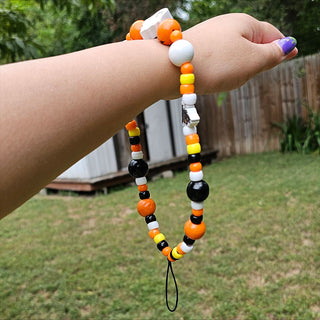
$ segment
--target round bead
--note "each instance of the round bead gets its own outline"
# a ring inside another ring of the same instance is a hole
[[[130,175],[136,178],[145,176],[147,174],[148,170],[148,165],[144,160],[140,159],[136,160],[134,159],[132,160],[131,160],[128,166],[128,170]]]
[[[153,221],[149,223],[148,222],[148,226],[147,224],[149,231],[154,229],[158,229],[159,227],[159,223],[157,221]]]
[[[130,33],[127,33],[126,36],[126,40],[128,41],[132,40],[130,36]]]
[[[165,256],[168,256],[172,250],[168,245],[167,247],[166,247],[162,250],[162,254]]]
[[[150,238],[153,239],[154,239],[155,236],[159,234],[160,234],[160,233],[159,229],[153,229],[148,232],[150,233],[148,233]]]
[[[193,84],[195,80],[195,77],[193,73],[189,73],[191,74],[181,74],[180,77],[180,84],[184,85],[187,84]]]
[[[144,217],[145,217],[154,213],[156,209],[156,205],[154,201],[153,200],[149,198],[150,199],[144,199],[139,201],[137,205],[137,210],[140,215]]]
[[[194,55],[194,49],[192,45],[189,41],[181,39],[181,40],[176,41],[170,46],[169,51],[169,58],[171,62],[175,65],[179,67],[183,64],[191,61]]]
[[[161,241],[165,240],[165,236],[161,233],[160,233],[156,235],[153,239],[156,244],[160,243]]]
[[[139,192],[147,191],[148,189],[148,188],[147,184],[142,184],[144,185],[139,185],[138,188]]]
[[[178,244],[177,247],[177,252],[182,255],[183,255],[186,253],[182,251],[181,246],[182,242]]]
[[[165,45],[170,45],[172,44],[172,40],[170,38],[171,33],[175,31],[176,30],[181,31],[181,28],[179,23],[174,19],[166,19],[160,23],[157,32],[157,37],[160,42]]]
[[[131,121],[125,126],[128,131],[130,130],[134,130],[137,126],[137,122],[134,120]]]
[[[180,68],[181,73],[184,74],[193,73],[193,65],[189,62],[185,62],[187,63],[182,64]]]
[[[190,93],[192,94],[184,94],[182,97],[182,104],[185,105],[190,105],[192,106],[196,104],[197,99],[197,95],[194,93]]]
[[[193,247],[193,245],[188,245],[184,242],[182,242],[180,247],[183,252],[186,253],[190,253],[188,252],[192,251]]]
[[[187,145],[187,153],[189,154],[193,154],[200,153],[201,151],[201,147],[200,143],[197,143],[193,144]]]
[[[141,200],[150,198],[150,192],[148,191],[141,191],[143,192],[139,192],[139,197]]]
[[[153,214],[149,215],[145,217],[145,222],[148,224],[152,222],[156,221],[156,216]]]
[[[209,193],[209,188],[208,184],[203,180],[199,180],[201,181],[190,181],[187,187],[187,194],[190,200],[197,202],[199,202],[203,201],[208,197]]]
[[[132,152],[131,155],[132,159],[136,160],[141,159],[143,159],[143,152],[141,151],[137,151],[139,152]]]
[[[194,162],[196,163],[191,163],[189,166],[190,171],[196,172],[201,170],[202,169],[202,165],[201,162]]]
[[[147,183],[147,181],[146,177],[138,177],[140,178],[136,178],[135,181],[136,185],[140,186],[138,185],[143,185]]]
[[[170,39],[172,43],[178,40],[181,40],[183,37],[182,32],[178,30],[174,30],[170,35]]]
[[[190,94],[194,93],[195,89],[193,84],[181,84],[180,87],[180,92],[182,95],[186,94]]]
[[[140,134],[140,130],[137,126],[135,129],[131,130],[128,131],[130,137],[137,136],[141,135]]]
[[[203,200],[202,202],[199,202],[191,201],[191,208],[195,210],[199,210],[203,209],[204,205],[204,204]]]
[[[190,238],[186,235],[184,235],[183,240],[183,242],[187,244],[188,246],[192,246],[194,243],[196,241]]]
[[[195,133],[193,134],[192,134],[185,136],[185,140],[187,145],[189,145],[199,143],[200,139],[199,140],[199,135]]]
[[[136,145],[131,145],[131,148],[132,152],[137,152],[141,151],[141,145],[139,144],[134,144]]]
[[[164,248],[168,247],[168,245],[167,241],[164,240],[160,242],[157,244],[157,247],[159,251],[163,251]]]
[[[190,219],[185,224],[184,230],[186,235],[190,238],[194,240],[200,239],[204,234],[206,230],[205,225],[203,221],[199,224],[193,224]]]
[[[188,155],[188,162],[189,164],[194,163],[200,162],[201,160],[201,154],[199,153],[195,153],[197,154],[192,154]]]
[[[130,30],[130,36],[132,40],[139,40],[143,39],[140,33],[140,31],[144,21],[142,20],[137,20],[131,25]]]
[[[200,171],[196,171],[196,172],[191,171],[189,172],[189,176],[190,180],[194,182],[201,181],[203,178],[203,172],[201,169]]]
[[[190,134],[197,133],[197,128],[195,125],[194,127],[184,126],[183,129],[183,134],[186,136]]]
[[[194,209],[192,209],[192,214],[195,216],[199,216],[203,215],[203,209],[198,210]]]
[[[178,253],[177,251],[177,247],[175,247],[174,249],[173,247],[171,254],[173,258],[177,260],[183,257],[183,255]]]
[[[190,217],[191,222],[195,224],[199,224],[201,223],[203,219],[203,215],[199,216],[194,216],[193,213]]]
[[[132,136],[134,137],[129,137],[129,141],[130,145],[135,145],[140,143],[140,136]]]

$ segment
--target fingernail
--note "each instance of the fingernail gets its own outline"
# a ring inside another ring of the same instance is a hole
[[[279,40],[278,39],[278,44],[282,49],[285,55],[286,55],[292,51],[295,47],[297,43],[297,40],[295,38],[291,37],[286,37]]]

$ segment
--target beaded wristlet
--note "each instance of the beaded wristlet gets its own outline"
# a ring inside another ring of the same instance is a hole
[[[132,159],[128,167],[130,175],[133,176],[138,187],[140,200],[137,206],[137,210],[140,215],[145,218],[149,231],[149,236],[156,242],[157,247],[168,260],[168,264],[166,282],[166,301],[168,309],[172,312],[176,310],[178,302],[178,291],[171,263],[183,257],[183,255],[191,251],[195,240],[199,239],[204,235],[206,227],[203,221],[203,214],[204,200],[209,196],[209,186],[203,179],[202,167],[200,154],[201,150],[197,128],[200,118],[196,110],[195,105],[197,96],[194,92],[194,81],[193,66],[191,63],[194,53],[193,47],[191,43],[183,39],[181,28],[178,22],[173,19],[168,9],[162,9],[145,21],[141,20],[136,21],[131,27],[129,32],[126,37],[127,40],[152,39],[157,38],[163,44],[169,46],[169,58],[172,63],[181,69],[180,83],[180,92],[182,95],[182,113],[183,131],[186,141],[188,157],[190,181],[187,187],[187,194],[191,201],[192,213],[189,220],[185,223],[184,230],[185,234],[182,242],[172,249],[169,246],[164,235],[159,230],[159,225],[155,215],[156,205],[148,190],[146,175],[148,171],[148,165],[143,159],[143,154],[140,142],[140,130],[135,120],[130,121],[125,127],[128,131],[132,154]],[[167,291],[169,269],[170,269],[176,286],[176,303],[174,308],[170,308],[168,304]]]

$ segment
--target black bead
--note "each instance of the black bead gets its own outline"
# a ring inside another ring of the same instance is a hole
[[[132,159],[128,166],[128,168],[129,174],[135,178],[142,177],[143,177],[147,174],[148,170],[148,164],[142,159],[137,159],[139,160]]]
[[[140,136],[132,136],[134,137],[129,137],[130,146],[131,145],[135,145],[140,143]]]
[[[150,192],[148,191],[142,191],[144,192],[139,192],[139,196],[141,200],[145,199],[149,199],[150,197]]]
[[[201,224],[201,223],[203,219],[203,215],[199,216],[194,216],[196,215],[191,214],[190,219],[193,224]]]
[[[209,187],[207,183],[203,180],[199,181],[190,181],[187,187],[187,194],[190,200],[197,202],[201,202],[205,200],[208,197],[209,193]]]
[[[145,217],[145,221],[147,224],[151,222],[153,222],[157,220],[155,215],[154,214],[150,214],[152,215],[149,215]]]
[[[184,234],[183,240],[186,244],[190,246],[194,244],[195,240],[194,240],[190,238],[185,235]]]
[[[167,241],[163,240],[164,241],[159,242],[157,245],[158,250],[161,251],[166,247],[168,247],[168,245]]]
[[[200,153],[195,153],[197,154],[192,154],[188,155],[188,164],[199,162],[201,161],[201,157]]]

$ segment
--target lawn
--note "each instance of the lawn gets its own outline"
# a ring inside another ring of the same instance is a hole
[[[64,196],[36,196],[10,216],[0,222],[0,319],[224,319],[320,319],[320,161],[319,156],[284,155],[275,153],[230,158],[204,167],[205,179],[210,185],[210,196],[206,202],[204,220],[208,229],[205,236],[195,244],[194,250],[173,265],[179,288],[179,306],[175,313],[168,312],[165,305],[164,293],[166,261],[148,235],[145,223],[135,210],[138,197],[137,188],[132,186],[94,197]],[[161,229],[172,247],[182,240],[184,223],[191,213],[185,190],[188,181],[186,172],[178,172],[173,179],[163,179],[148,183],[151,195],[157,204],[157,216]]]

